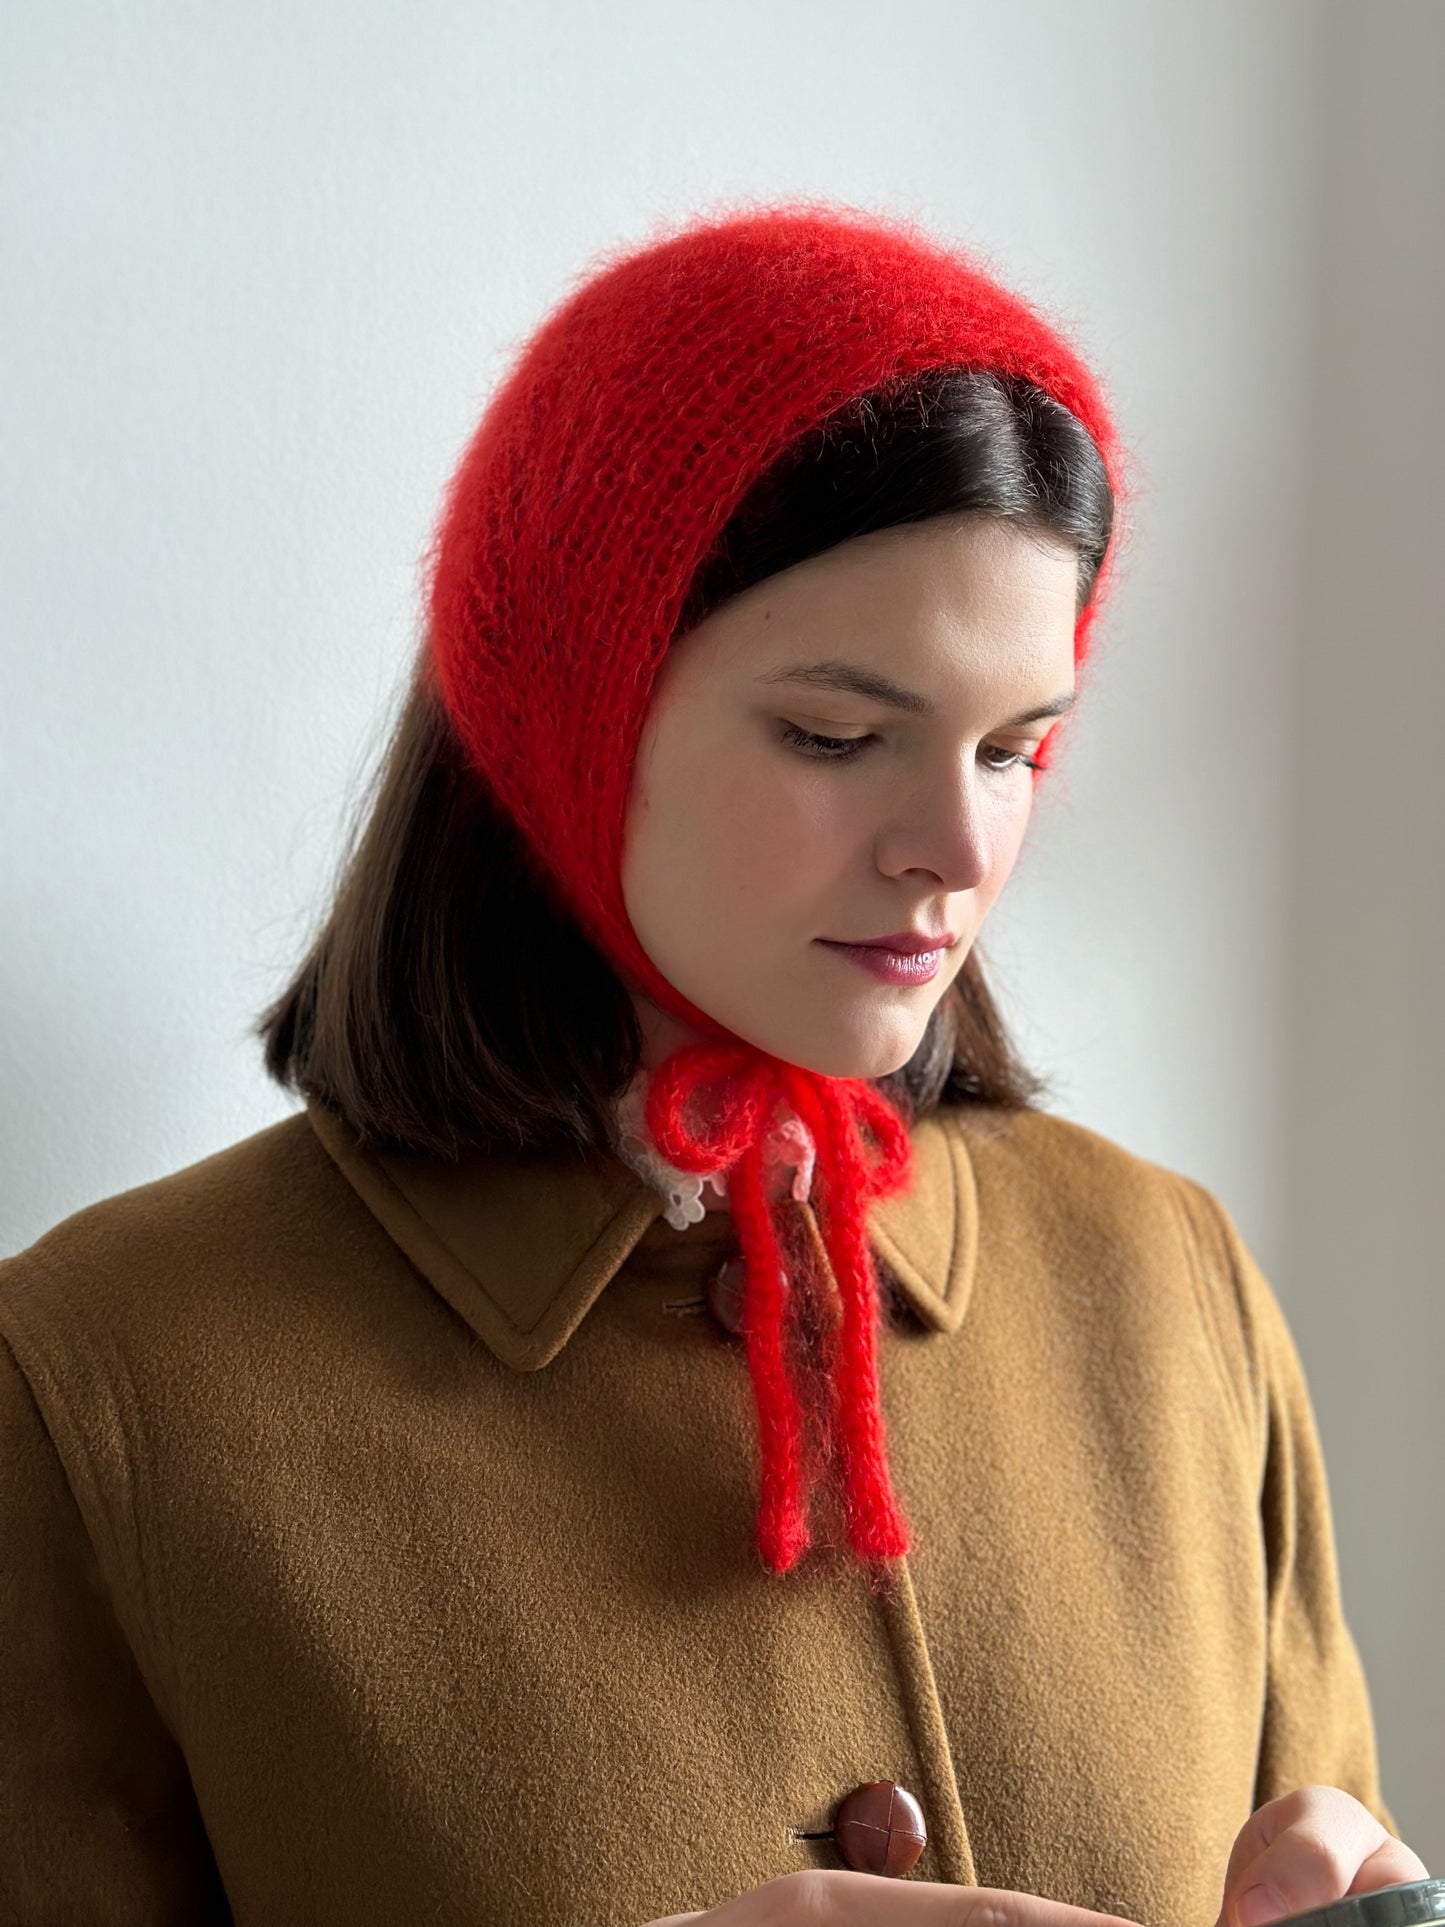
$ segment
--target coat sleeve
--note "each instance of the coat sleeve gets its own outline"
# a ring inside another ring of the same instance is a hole
[[[1259,1806],[1302,1785],[1331,1785],[1353,1795],[1396,1837],[1399,1831],[1381,1793],[1373,1715],[1361,1660],[1343,1611],[1335,1535],[1323,1455],[1313,1408],[1298,1350],[1275,1294],[1221,1202],[1202,1187],[1190,1183],[1190,1192],[1212,1221],[1213,1242],[1232,1284],[1243,1339],[1246,1399],[1254,1414],[1260,1457],[1260,1522],[1268,1576],[1267,1605],[1268,1664],[1254,1805]]]
[[[201,1822],[183,1757],[153,1703],[120,1626],[59,1456],[12,1348],[0,1337],[0,1920],[37,1927],[103,1920],[118,1927],[230,1922],[231,1915]]]

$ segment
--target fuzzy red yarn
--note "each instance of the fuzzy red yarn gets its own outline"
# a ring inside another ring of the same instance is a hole
[[[730,1168],[729,1201],[747,1263],[746,1353],[756,1397],[763,1467],[757,1542],[766,1562],[777,1571],[789,1568],[808,1544],[802,1485],[801,1411],[787,1372],[784,1330],[787,1294],[781,1251],[765,1188],[761,1140],[781,1101],[790,1105],[809,1129],[818,1148],[820,1226],[829,1248],[844,1310],[830,1393],[850,1545],[864,1559],[885,1559],[907,1551],[907,1535],[888,1480],[876,1371],[877,1284],[866,1236],[866,1208],[871,1199],[903,1189],[911,1175],[910,1145],[904,1122],[869,1081],[821,1077],[742,1042],[687,1045],[657,1067],[649,1084],[646,1108],[649,1128],[667,1161],[686,1169]],[[692,1129],[687,1108],[698,1091],[719,1092],[707,1125]],[[877,1155],[869,1157],[860,1138],[860,1123],[876,1138]]]
[[[789,1297],[758,1148],[780,1102],[789,1102],[815,1135],[822,1230],[845,1307],[830,1389],[850,1545],[866,1561],[899,1556],[909,1537],[889,1480],[876,1374],[877,1282],[865,1231],[868,1201],[911,1180],[907,1128],[869,1080],[835,1079],[786,1063],[738,1038],[668,983],[641,947],[624,906],[620,875],[632,768],[652,689],[697,570],[740,500],[791,443],[858,396],[941,368],[984,367],[1028,378],[1072,411],[1094,436],[1115,493],[1115,532],[1074,635],[1076,664],[1110,581],[1124,495],[1120,447],[1097,381],[1056,329],[967,256],[904,219],[829,203],[794,201],[706,214],[599,257],[527,341],[491,401],[448,487],[429,558],[429,634],[441,696],[466,754],[590,939],[629,983],[708,1041],[682,1048],[652,1073],[645,1113],[661,1156],[687,1171],[729,1170],[729,1198],[746,1266],[745,1326],[763,1472],[757,1544],[770,1569],[786,1571],[808,1545],[797,1392],[788,1374],[784,1333]],[[706,1097],[711,1120],[696,1128],[688,1112]],[[1056,729],[1038,752],[1046,768]]]

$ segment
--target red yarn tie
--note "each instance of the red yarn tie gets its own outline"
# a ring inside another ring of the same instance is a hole
[[[869,1200],[905,1189],[912,1177],[911,1145],[903,1120],[868,1080],[826,1078],[744,1044],[702,1042],[675,1052],[653,1072],[646,1094],[645,1121],[662,1158],[692,1173],[728,1172],[728,1195],[746,1269],[744,1340],[757,1413],[761,1466],[757,1543],[768,1567],[787,1571],[809,1546],[802,1448],[802,1408],[788,1369],[785,1320],[789,1299],[779,1238],[767,1192],[762,1146],[780,1104],[789,1105],[809,1129],[817,1149],[813,1188],[821,1196],[820,1229],[842,1300],[842,1327],[832,1356],[828,1387],[849,1542],[862,1560],[886,1560],[908,1551],[907,1533],[890,1486],[877,1378],[878,1287],[865,1227]],[[697,1129],[689,1117],[689,1103],[703,1088],[716,1089],[707,1123]],[[871,1158],[862,1139],[865,1125],[877,1144]]]

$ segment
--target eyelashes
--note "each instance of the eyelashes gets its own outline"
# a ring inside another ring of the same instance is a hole
[[[870,734],[853,740],[827,737],[791,724],[782,724],[781,741],[816,760],[851,762],[873,738]],[[993,773],[1005,773],[1018,766],[1036,770],[1041,767],[1037,760],[1021,752],[1005,752],[1006,761],[986,764]]]
[[[858,739],[838,739],[826,737],[790,724],[782,724],[782,741],[821,760],[851,761],[871,738],[866,736]]]

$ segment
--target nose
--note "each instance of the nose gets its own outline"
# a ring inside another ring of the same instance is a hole
[[[941,770],[933,780],[912,790],[876,838],[877,867],[891,875],[910,869],[927,869],[949,893],[980,889],[991,876],[1000,840],[1000,809],[1017,807],[1017,794],[1007,789],[1006,780],[980,773],[969,755]]]

